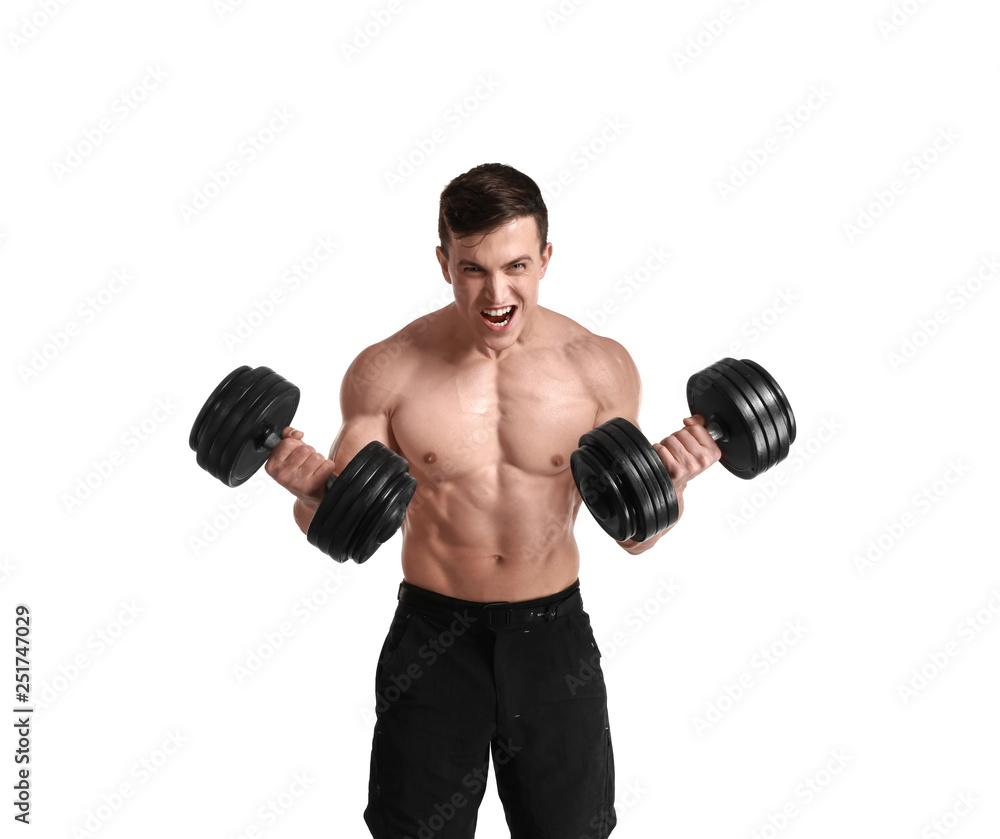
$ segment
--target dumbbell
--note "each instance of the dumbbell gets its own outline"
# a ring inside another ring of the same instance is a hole
[[[680,513],[676,493],[662,460],[638,428],[623,417],[615,417],[579,437],[579,448],[571,454],[571,472],[585,504],[603,529],[617,541],[631,539],[640,543],[675,523]],[[725,358],[690,377],[686,386],[690,412],[705,417],[707,430],[720,447],[722,465],[733,474],[747,480],[757,476],[787,457],[791,443],[796,439],[796,424],[789,401],[773,377],[760,365],[748,359]]]
[[[196,452],[198,464],[229,487],[240,486],[265,463],[274,447],[281,441],[283,429],[290,424],[299,402],[299,389],[269,368],[241,366],[224,378],[205,402],[193,424],[189,440],[190,447]],[[408,473],[408,462],[378,441],[372,441],[362,448],[340,473],[329,479],[326,492],[308,528],[307,540],[340,563],[352,558],[357,564],[365,561],[399,529],[416,488],[416,479]]]

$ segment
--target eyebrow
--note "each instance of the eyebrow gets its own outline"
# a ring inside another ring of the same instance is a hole
[[[533,261],[529,255],[525,254],[508,261],[504,267],[523,262],[531,262]],[[460,266],[469,265],[477,267],[482,267],[479,264],[469,260],[463,259],[456,263]]]

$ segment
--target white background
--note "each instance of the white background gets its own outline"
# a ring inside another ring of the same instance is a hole
[[[364,566],[336,566],[307,543],[291,522],[291,499],[263,474],[231,491],[198,469],[186,439],[195,413],[218,379],[238,364],[269,365],[303,388],[296,424],[323,450],[339,429],[338,383],[359,350],[450,298],[434,258],[438,193],[452,177],[484,161],[506,161],[537,179],[548,199],[554,255],[539,301],[627,345],[645,381],[641,425],[657,440],[680,426],[687,376],[725,355],[761,361],[790,394],[799,434],[788,461],[749,484],[714,468],[687,491],[685,520],[650,553],[629,558],[581,512],[582,592],[603,652],[617,767],[619,836],[996,836],[999,830],[1000,573],[995,542],[996,284],[998,132],[997,6],[980,1],[608,3],[307,2],[48,3],[17,0],[3,6],[0,256],[6,416],[1,633],[12,643],[15,604],[31,606],[33,835],[168,836],[364,837],[375,662],[396,603],[399,536]],[[327,236],[335,253],[294,290],[281,280]],[[480,813],[479,837],[508,836],[492,782]],[[15,778],[13,729],[6,722],[1,773],[8,803]],[[653,247],[670,251],[665,265],[637,274]],[[2,682],[12,709],[13,652],[7,651]],[[264,317],[255,304],[280,290],[286,296]],[[240,171],[218,190],[212,177],[232,162]],[[274,652],[267,645],[283,623],[293,631]],[[261,134],[277,111],[286,114],[280,133]],[[311,779],[304,795],[287,794],[297,774]],[[284,801],[279,817],[263,817],[268,801]],[[187,215],[199,192],[211,200]]]

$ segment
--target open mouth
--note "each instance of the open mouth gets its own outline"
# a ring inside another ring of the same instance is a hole
[[[480,311],[480,316],[489,328],[494,331],[503,331],[510,325],[516,313],[517,307],[512,305],[503,308],[493,309],[485,309]]]

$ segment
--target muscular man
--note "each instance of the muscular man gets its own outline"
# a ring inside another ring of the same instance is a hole
[[[473,837],[492,750],[497,785],[513,839],[606,837],[614,827],[614,764],[599,652],[579,593],[579,550],[572,531],[581,502],[568,461],[581,434],[617,415],[637,424],[641,379],[625,348],[538,304],[539,285],[551,260],[546,208],[536,182],[511,167],[486,163],[454,179],[441,194],[437,256],[445,281],[453,286],[454,302],[362,351],[348,368],[341,390],[342,425],[327,460],[289,427],[268,461],[267,472],[295,495],[294,518],[304,532],[323,495],[325,482],[371,440],[378,440],[407,459],[418,486],[402,526],[402,580],[397,610],[382,649],[376,676],[376,709],[366,821],[375,839],[427,836],[443,839]],[[670,474],[682,507],[685,484],[720,457],[701,417],[691,417],[682,429],[654,446]],[[644,543],[619,542],[629,554],[643,553],[663,536],[662,532]]]

